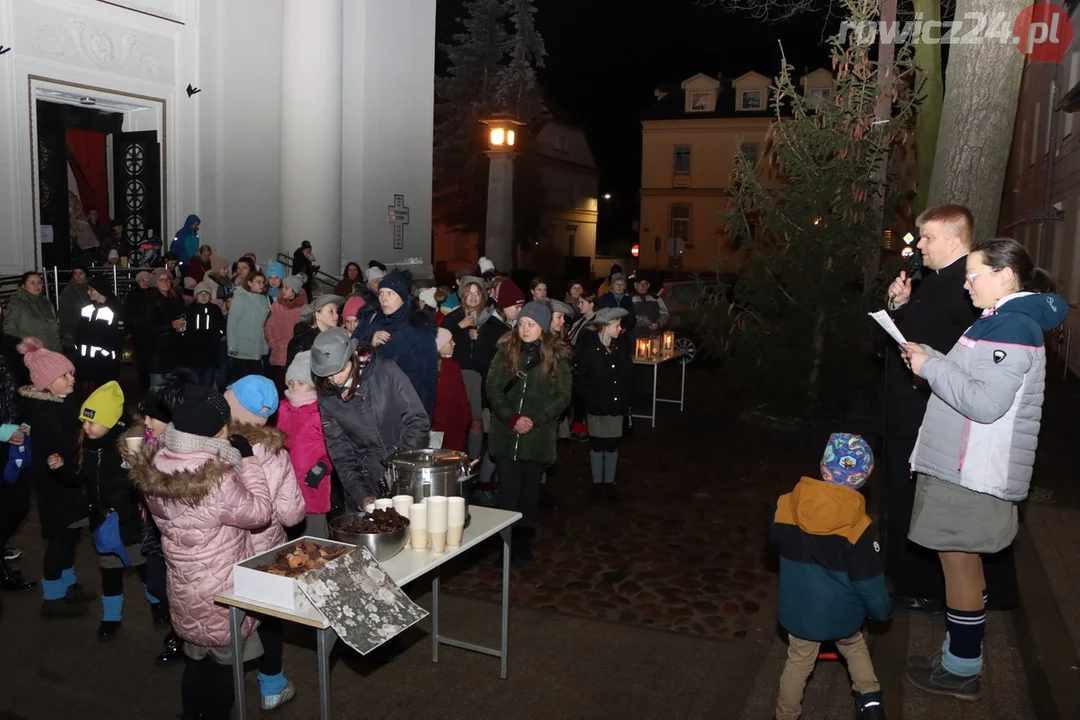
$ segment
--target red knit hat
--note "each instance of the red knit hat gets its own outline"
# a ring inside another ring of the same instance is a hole
[[[525,297],[523,291],[507,277],[500,285],[498,292],[498,305],[501,310],[511,306],[518,305],[523,305],[525,301]]]
[[[72,363],[62,354],[45,349],[41,340],[35,337],[27,337],[17,346],[17,350],[22,354],[25,365],[29,368],[32,383],[38,391],[44,391],[57,379],[69,373],[74,374],[75,369]]]
[[[349,297],[345,302],[342,314],[342,319],[347,319],[353,317],[357,317],[358,312],[366,305],[363,299],[359,297]]]

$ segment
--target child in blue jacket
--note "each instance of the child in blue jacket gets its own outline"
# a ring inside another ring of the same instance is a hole
[[[789,633],[788,657],[781,677],[775,720],[796,720],[800,715],[805,685],[817,659],[820,643],[833,641],[848,663],[858,720],[880,720],[885,718],[879,685],[861,628],[868,613],[874,620],[885,621],[891,613],[891,603],[884,582],[883,567],[876,529],[865,510],[865,499],[859,491],[873,469],[873,454],[867,443],[858,435],[833,433],[821,461],[822,480],[803,477],[792,492],[779,497],[771,528],[771,539],[780,549],[780,574],[778,620]]]

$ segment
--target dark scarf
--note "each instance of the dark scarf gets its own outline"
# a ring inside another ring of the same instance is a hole
[[[522,348],[518,363],[518,369],[525,372],[528,368],[533,367],[540,363],[541,357],[542,344],[541,339],[530,343],[522,343]]]

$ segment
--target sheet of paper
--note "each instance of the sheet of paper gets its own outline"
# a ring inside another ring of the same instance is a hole
[[[907,342],[892,319],[886,311],[882,310],[868,314],[886,331],[886,333],[898,343],[903,344]]]

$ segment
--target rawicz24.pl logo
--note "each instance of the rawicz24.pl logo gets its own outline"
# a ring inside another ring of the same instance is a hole
[[[1068,13],[1063,7],[1054,3],[1039,2],[1028,6],[1017,15],[1011,17],[1003,12],[990,13],[968,12],[961,18],[945,21],[928,21],[918,12],[913,20],[888,22],[882,20],[854,22],[842,21],[838,37],[841,43],[853,42],[866,45],[877,43],[888,44],[922,43],[927,44],[978,44],[994,42],[1015,45],[1022,54],[1037,62],[1061,62],[1073,38],[1073,25]]]

